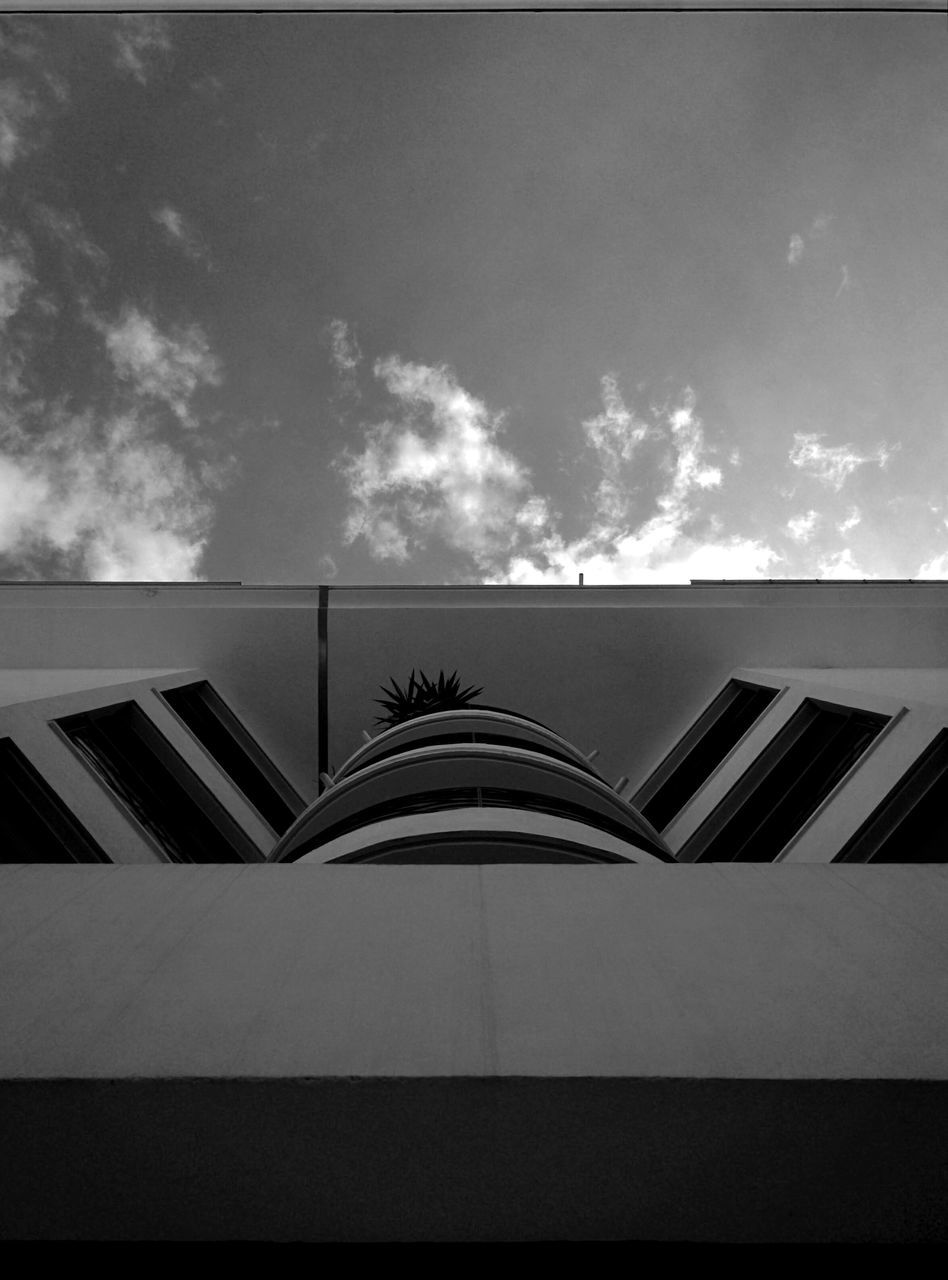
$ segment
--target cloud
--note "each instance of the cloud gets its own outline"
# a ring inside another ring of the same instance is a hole
[[[597,454],[602,475],[595,497],[596,510],[600,519],[608,523],[614,523],[624,518],[628,502],[628,491],[623,479],[624,465],[632,460],[638,447],[649,436],[649,425],[634,415],[626,406],[619,392],[616,379],[611,375],[604,375],[600,381],[600,392],[603,410],[600,414],[583,422],[582,427],[587,443]]]
[[[405,561],[413,551],[434,538],[469,556],[483,570],[503,556],[524,526],[530,527],[541,517],[532,503],[529,471],[497,442],[503,418],[491,414],[483,403],[463,390],[446,366],[430,367],[390,358],[377,362],[373,371],[402,410],[400,418],[365,428],[366,444],[361,453],[345,452],[335,465],[349,486],[351,504],[345,527],[346,543],[362,537],[375,558]]]
[[[32,255],[29,244],[21,233],[10,233],[0,226],[0,330],[4,329],[9,321],[18,311],[24,295],[35,283],[32,267]]]
[[[168,205],[152,212],[152,219],[162,228],[167,242],[182,250],[190,258],[197,261],[206,258],[206,252],[199,236],[191,224],[181,212]]]
[[[342,392],[358,397],[358,389],[356,375],[362,360],[362,353],[352,329],[345,320],[334,318],[327,324],[324,334],[329,343],[331,361]]]
[[[794,266],[802,259],[804,252],[804,242],[802,238],[799,234],[794,234],[790,240],[787,255],[787,261],[790,266]]]
[[[318,562],[319,571],[322,576],[331,580],[335,578],[338,574],[338,567],[334,558],[330,554],[326,553],[319,557]]]
[[[0,167],[10,168],[15,161],[29,149],[30,142],[26,132],[28,123],[37,113],[39,108],[35,95],[21,87],[15,80],[0,81]]]
[[[580,570],[590,583],[687,581],[691,577],[761,577],[779,557],[768,546],[752,538],[722,535],[719,521],[701,529],[696,508],[722,483],[721,469],[708,463],[702,423],[695,414],[695,397],[687,387],[677,402],[643,416],[625,406],[615,378],[607,374],[599,384],[603,411],[581,423],[585,447],[597,457],[600,480],[589,498],[592,513],[585,533],[567,540],[549,499],[536,491],[529,468],[499,442],[505,419],[462,388],[449,368],[411,364],[392,356],[375,364],[374,371],[399,411],[379,424],[364,426],[364,449],[344,452],[335,465],[349,488],[350,505],[343,532],[347,544],[362,538],[374,559],[404,562],[420,550],[438,543],[464,556],[482,582],[494,583],[575,583]],[[643,465],[638,453],[646,439],[664,446],[664,467],[647,519],[636,518],[637,487],[629,482],[630,472]]]
[[[820,518],[819,513],[812,509],[807,512],[787,520],[787,528],[791,537],[798,542],[807,542],[812,538]]]
[[[850,288],[851,283],[849,271],[847,265],[841,266],[841,282],[834,297],[838,299],[843,292]]]
[[[948,579],[948,551],[930,559],[922,564],[913,576],[918,579]]]
[[[5,16],[0,31],[0,50],[16,60],[26,63],[34,63],[40,57],[42,38],[41,33],[34,23],[18,17]]]
[[[862,518],[858,507],[854,506],[849,510],[847,517],[836,525],[837,531],[844,535],[859,524]]]
[[[836,491],[840,491],[847,479],[858,467],[867,463],[876,463],[883,469],[900,445],[889,446],[884,443],[870,454],[860,454],[851,445],[825,446],[820,443],[823,438],[822,433],[794,433],[794,443],[788,455],[791,464]]]
[[[228,469],[190,461],[181,450],[159,440],[142,417],[132,414],[111,417],[99,426],[91,415],[67,416],[60,410],[46,408],[43,433],[7,427],[0,435],[0,553],[40,576],[50,556],[81,576],[96,580],[194,580],[214,515],[209,492],[225,482]]]
[[[219,385],[221,381],[219,366],[200,327],[196,325],[176,329],[169,335],[161,333],[153,320],[133,306],[125,309],[117,322],[110,324],[92,316],[91,322],[103,333],[107,350],[118,376],[130,385],[138,397],[164,402],[185,426],[195,426],[190,401],[195,392],[203,386]]]
[[[859,565],[854,561],[851,549],[846,548],[838,552],[821,557],[818,563],[818,577],[826,579],[870,579],[877,576]]]
[[[107,254],[88,237],[77,213],[62,211],[45,204],[38,204],[34,211],[35,217],[42,227],[58,242],[62,245],[69,255],[83,258],[100,270],[104,270],[108,264]]]
[[[653,529],[619,539],[608,551],[586,555],[579,544],[549,549],[549,565],[541,569],[532,558],[514,559],[502,575],[486,580],[490,583],[520,585],[570,585],[576,583],[579,571],[583,572],[586,585],[603,585],[688,583],[692,579],[750,579],[773,576],[773,567],[780,559],[776,552],[760,540],[737,537],[706,541],[681,535],[680,531],[669,527]]]
[[[818,214],[814,219],[811,225],[810,231],[810,235],[814,237],[821,237],[826,235],[833,220],[833,215],[825,214]]]
[[[132,76],[142,85],[146,85],[155,63],[172,49],[168,22],[164,17],[152,14],[126,14],[118,17],[116,25],[113,29],[114,65],[121,72]]]

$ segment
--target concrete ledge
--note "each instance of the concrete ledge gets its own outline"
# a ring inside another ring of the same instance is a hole
[[[509,1240],[905,1241],[945,1239],[948,1222],[948,1084],[923,1082],[456,1079],[293,1081],[44,1081],[0,1084],[0,1122],[4,1193],[0,1200],[0,1234],[5,1239],[198,1240]]]
[[[374,1078],[484,1076],[788,1079],[948,1079],[948,868],[936,866],[700,865],[417,867],[291,866],[7,867],[0,874],[0,1078]]]

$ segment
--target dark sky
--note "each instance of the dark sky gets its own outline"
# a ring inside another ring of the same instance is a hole
[[[582,13],[32,15],[0,21],[0,576],[130,579],[223,578],[257,582],[575,582],[675,581],[695,577],[948,576],[948,34],[938,13]]]

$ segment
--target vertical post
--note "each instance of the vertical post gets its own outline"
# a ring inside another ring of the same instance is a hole
[[[318,586],[318,668],[317,691],[317,748],[319,783],[319,795],[324,789],[323,777],[328,774],[328,600],[329,586]]]

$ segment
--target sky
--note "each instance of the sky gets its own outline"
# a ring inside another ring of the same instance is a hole
[[[282,584],[574,584],[686,582],[694,578],[948,578],[948,36],[939,13],[204,13],[0,16],[0,580],[222,580]]]

